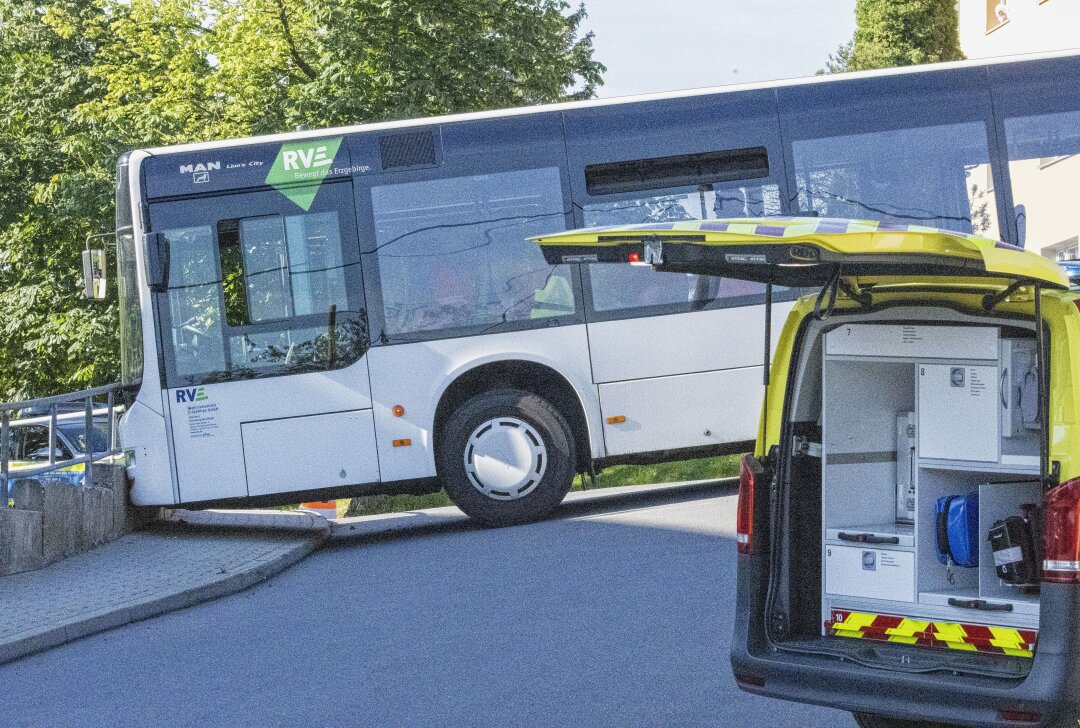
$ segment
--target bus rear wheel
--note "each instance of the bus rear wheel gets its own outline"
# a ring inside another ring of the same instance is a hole
[[[527,391],[512,389],[498,389],[479,394],[471,398],[450,415],[443,428],[439,450],[439,473],[448,494],[455,504],[469,516],[485,526],[500,527],[536,521],[549,515],[570,489],[574,477],[576,457],[574,437],[565,417],[546,399]]]

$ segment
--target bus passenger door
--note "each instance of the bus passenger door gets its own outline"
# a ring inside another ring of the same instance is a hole
[[[345,179],[302,188],[267,189],[151,203],[152,240],[168,263],[168,289],[154,296],[164,364],[164,402],[170,427],[178,502],[194,502],[308,490],[378,481],[379,473],[365,353],[370,345],[350,180]]]

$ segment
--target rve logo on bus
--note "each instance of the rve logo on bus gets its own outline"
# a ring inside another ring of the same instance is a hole
[[[204,387],[192,388],[179,389],[175,391],[175,402],[180,403],[201,402],[209,399]]]
[[[334,160],[339,150],[343,137],[339,137],[311,142],[288,143],[282,146],[264,182],[276,189],[304,210],[309,210],[324,179],[331,173]]]

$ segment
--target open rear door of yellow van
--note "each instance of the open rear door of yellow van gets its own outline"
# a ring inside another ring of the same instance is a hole
[[[977,279],[983,283],[1007,286],[1020,281],[1051,288],[1068,288],[1067,274],[1054,262],[1009,244],[963,233],[927,227],[879,222],[813,218],[763,218],[672,222],[575,230],[532,238],[542,246],[546,259],[550,264],[596,262],[651,264],[657,270],[720,276],[792,287],[821,286],[840,276],[859,287],[874,283],[911,283],[948,278]]]

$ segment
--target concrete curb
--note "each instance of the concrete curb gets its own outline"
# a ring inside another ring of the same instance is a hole
[[[97,613],[79,617],[65,624],[37,633],[18,637],[0,645],[0,665],[8,662],[97,633],[185,608],[239,592],[266,580],[298,562],[322,546],[329,536],[330,528],[322,517],[313,517],[305,529],[312,535],[300,541],[285,552],[245,570],[232,572],[218,580],[155,597],[141,603],[101,611]],[[227,518],[218,519],[206,518],[199,525],[211,528],[229,526]],[[185,515],[171,517],[166,522],[190,524]],[[239,527],[255,527],[253,521],[259,520],[246,518]],[[297,530],[297,524],[283,526],[291,530]]]
[[[362,538],[430,532],[456,528],[475,527],[467,516],[454,506],[407,512],[329,519],[330,541],[344,541]],[[738,478],[690,481],[655,485],[638,485],[575,491],[568,494],[553,516],[558,517],[626,501],[668,498],[675,494],[692,495],[697,492],[708,493],[737,485]]]
[[[206,510],[164,509],[160,521],[204,527],[239,528],[250,528],[262,530],[310,531],[330,533],[330,526],[326,519],[316,514],[302,511],[245,510]]]

